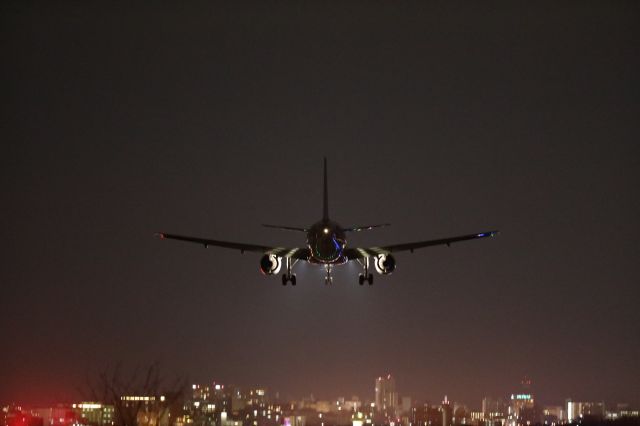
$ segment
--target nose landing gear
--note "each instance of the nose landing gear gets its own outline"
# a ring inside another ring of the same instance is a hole
[[[325,281],[325,285],[331,285],[332,283],[331,269],[331,265],[330,264],[326,264],[325,266],[326,272]]]
[[[361,273],[360,275],[359,273],[359,284],[362,285],[363,285],[366,280],[370,286],[371,285],[373,284],[373,274],[370,273],[367,275]]]

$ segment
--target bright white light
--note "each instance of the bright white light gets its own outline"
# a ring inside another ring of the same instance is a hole
[[[328,228],[324,228],[323,231],[326,235],[327,234],[329,233],[329,229]]]
[[[82,404],[78,404],[77,407],[83,409],[99,409],[103,406],[101,404],[91,403],[80,403]],[[74,406],[75,408],[75,403]]]

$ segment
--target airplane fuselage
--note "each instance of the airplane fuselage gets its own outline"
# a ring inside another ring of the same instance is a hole
[[[337,223],[327,219],[324,219],[313,224],[307,233],[307,245],[310,251],[311,255],[309,262],[319,264],[341,264],[347,261],[343,254],[344,249],[346,245],[346,239],[344,230]]]

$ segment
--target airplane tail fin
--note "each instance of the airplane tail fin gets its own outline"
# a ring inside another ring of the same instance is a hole
[[[328,221],[329,219],[328,206],[328,198],[327,177],[327,161],[325,156],[324,159],[324,180],[323,201],[323,221]]]

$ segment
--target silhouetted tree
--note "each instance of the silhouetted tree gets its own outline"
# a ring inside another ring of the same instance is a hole
[[[136,368],[128,375],[123,370],[120,363],[113,368],[104,370],[95,377],[87,376],[88,395],[92,400],[115,406],[114,422],[115,426],[170,426],[173,418],[181,413],[183,396],[186,388],[186,380],[178,378],[167,384],[160,372],[160,367],[157,362],[144,369]]]

